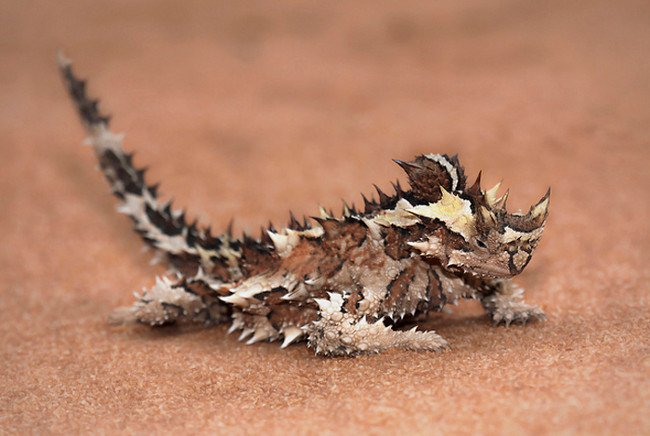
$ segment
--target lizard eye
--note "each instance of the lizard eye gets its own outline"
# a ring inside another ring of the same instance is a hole
[[[482,240],[478,239],[476,239],[475,242],[478,247],[483,248],[487,248],[487,246]]]

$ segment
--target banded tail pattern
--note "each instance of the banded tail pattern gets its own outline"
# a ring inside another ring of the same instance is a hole
[[[132,153],[125,152],[123,148],[123,134],[114,133],[109,126],[111,118],[100,111],[98,100],[89,98],[86,88],[86,81],[76,77],[73,71],[71,62],[59,52],[56,58],[66,87],[79,115],[88,136],[85,142],[92,146],[98,160],[100,168],[110,185],[112,192],[120,201],[119,211],[130,217],[134,224],[135,231],[140,234],[144,241],[168,259],[174,267],[186,274],[195,274],[200,266],[205,269],[216,269],[217,276],[224,282],[240,279],[242,275],[239,265],[241,254],[239,243],[228,232],[214,238],[208,229],[199,228],[196,221],[187,223],[184,211],[173,209],[171,202],[162,203],[158,196],[158,185],[148,185],[145,180],[145,169],[134,166]]]

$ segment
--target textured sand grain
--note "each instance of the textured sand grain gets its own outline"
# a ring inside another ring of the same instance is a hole
[[[338,2],[326,7],[292,2],[272,2],[33,1],[4,0],[0,6],[0,304],[1,315],[0,433],[132,432],[283,432],[458,433],[578,432],[591,433],[650,433],[650,306],[647,255],[650,245],[650,80],[650,8],[647,2],[426,2]],[[150,285],[161,270],[150,266],[126,219],[118,215],[89,150],[79,146],[83,135],[55,71],[53,56],[56,47],[64,47],[95,95],[101,96],[117,130],[127,132],[127,146],[137,152],[136,163],[152,166],[148,181],[163,180],[162,192],[220,229],[234,216],[239,229],[255,229],[267,220],[285,221],[289,210],[315,215],[318,204],[338,208],[340,197],[356,201],[376,183],[385,188],[401,173],[390,160],[425,152],[458,152],[471,178],[482,168],[486,185],[503,177],[512,190],[510,208],[525,208],[553,186],[550,220],[538,252],[519,282],[529,289],[528,299],[546,308],[547,324],[493,329],[475,304],[462,305],[454,314],[432,318],[429,324],[450,341],[452,350],[439,354],[395,352],[354,359],[322,359],[300,345],[282,351],[274,344],[243,346],[221,326],[207,331],[108,327],[106,320],[111,308],[131,302],[131,291]]]

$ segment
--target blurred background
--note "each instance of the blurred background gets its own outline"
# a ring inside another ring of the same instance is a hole
[[[580,156],[580,147],[593,156],[626,145],[592,139],[607,134],[621,118],[630,126],[647,122],[646,100],[650,70],[647,3],[484,1],[456,2],[276,2],[140,1],[48,2],[3,0],[0,21],[3,134],[33,135],[32,147],[40,146],[48,128],[64,127],[56,138],[71,144],[66,148],[46,148],[54,159],[81,152],[75,145],[81,132],[64,99],[52,59],[58,47],[76,62],[77,72],[90,79],[90,90],[102,99],[104,109],[114,115],[115,128],[128,133],[128,142],[165,182],[165,192],[177,194],[181,185],[194,184],[188,195],[177,195],[214,219],[241,215],[242,202],[256,206],[239,219],[245,227],[257,225],[260,217],[286,218],[274,198],[282,196],[282,206],[308,212],[306,204],[356,198],[374,182],[384,187],[400,173],[390,158],[406,159],[423,152],[459,153],[471,177],[480,169],[485,169],[486,184],[504,177],[514,190],[511,200],[514,207],[528,207],[554,180],[548,155],[566,157],[565,166]],[[24,145],[8,154],[35,152]],[[218,201],[206,205],[203,199],[219,194]],[[263,182],[251,190],[251,179]],[[31,126],[17,134],[16,126]],[[8,153],[7,140],[0,147]]]
[[[0,370],[0,428],[10,432],[123,431],[286,431],[390,431],[577,432],[649,431],[650,364],[648,280],[650,155],[650,4],[646,1],[329,1],[26,1],[0,0],[0,275],[4,370]],[[525,329],[491,329],[477,305],[466,305],[455,315],[432,324],[455,348],[441,355],[402,353],[348,360],[322,360],[300,346],[282,352],[272,344],[244,348],[220,329],[183,335],[110,330],[104,322],[110,308],[131,302],[130,291],[150,284],[160,269],[151,268],[127,222],[118,214],[89,150],[79,146],[84,135],[58,77],[54,60],[55,49],[62,48],[112,118],[114,130],[127,133],[126,148],[136,151],[136,164],[151,166],[148,181],[162,181],[162,194],[218,229],[235,217],[235,229],[254,231],[265,222],[286,223],[289,208],[298,214],[316,215],[318,205],[340,209],[340,198],[359,203],[375,182],[386,191],[401,172],[391,159],[409,159],[420,153],[458,153],[471,181],[481,168],[487,188],[502,178],[511,189],[510,209],[526,209],[552,185],[551,215],[544,240],[520,282],[531,290],[528,299],[545,307],[550,322]]]

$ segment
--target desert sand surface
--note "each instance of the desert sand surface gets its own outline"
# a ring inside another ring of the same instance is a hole
[[[646,1],[305,2],[123,1],[0,1],[0,338],[0,434],[124,433],[477,434],[650,434],[650,307],[648,255],[650,244],[650,4]],[[315,216],[318,204],[339,209],[343,198],[360,203],[360,194],[404,176],[391,159],[409,159],[422,152],[458,153],[471,180],[481,168],[487,188],[502,178],[511,189],[509,209],[526,209],[551,186],[553,193],[547,230],[531,264],[516,281],[527,289],[527,299],[547,311],[547,323],[493,328],[476,302],[463,303],[450,314],[433,315],[426,324],[449,340],[452,348],[442,353],[391,352],[356,358],[321,358],[301,344],[282,350],[273,342],[246,347],[225,329],[113,327],[106,322],[112,308],[132,302],[132,292],[151,285],[164,268],[151,265],[127,219],[119,215],[89,148],[80,146],[84,135],[55,68],[54,49],[63,48],[113,119],[112,127],[126,134],[126,148],[136,151],[136,164],[150,166],[148,181],[162,181],[162,194],[215,228],[224,228],[232,217],[237,231],[257,229],[266,222],[286,223],[288,211]]]

